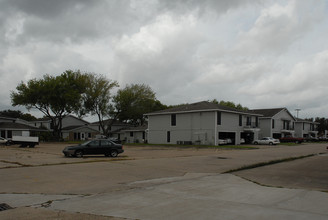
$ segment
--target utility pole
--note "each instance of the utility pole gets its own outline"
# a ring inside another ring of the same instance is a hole
[[[296,116],[298,119],[299,115],[299,111],[301,111],[301,109],[295,109],[297,115]]]

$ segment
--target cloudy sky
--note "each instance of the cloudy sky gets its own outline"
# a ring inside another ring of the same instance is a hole
[[[91,1],[87,0],[0,0],[0,88],[0,110],[18,109],[11,107],[10,94],[21,81],[25,82],[34,78],[41,78],[44,74],[57,75],[69,69],[104,74],[110,79],[118,81],[122,88],[131,83],[146,83],[156,92],[156,98],[166,105],[196,102],[215,99],[235,102],[251,108],[287,107],[293,115],[296,109],[300,108],[299,117],[328,117],[328,0],[288,0],[284,1],[256,0],[110,0]]]

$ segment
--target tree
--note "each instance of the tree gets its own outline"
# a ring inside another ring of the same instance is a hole
[[[145,121],[144,114],[154,111],[163,109],[166,107],[156,99],[155,94],[151,88],[147,85],[143,84],[132,84],[128,85],[123,89],[118,90],[117,95],[115,95],[113,99],[114,105],[114,113],[113,111],[114,118],[118,118],[121,122],[122,121],[128,122],[134,125],[142,125]]]
[[[53,128],[53,134],[58,140],[60,137],[62,126],[62,119],[67,115],[73,113],[78,113],[82,105],[82,95],[85,91],[87,78],[85,74],[82,74],[78,71],[67,70],[59,76],[55,77],[47,75],[44,75],[43,79],[34,79],[30,80],[26,83],[21,82],[16,88],[17,92],[12,92],[11,97],[12,105],[15,106],[19,105],[24,106],[29,110],[35,108],[42,112],[45,116],[51,120]]]
[[[28,121],[32,121],[38,119],[32,115],[28,113],[24,113],[18,110],[3,110],[5,111],[0,111],[0,116],[14,118],[18,118]]]
[[[319,123],[318,127],[318,131],[320,135],[326,134],[325,133],[325,131],[328,130],[328,119],[324,118],[321,118],[317,117],[314,119],[316,120],[314,121]]]
[[[112,89],[119,86],[117,82],[106,79],[104,76],[92,74],[88,74],[87,86],[84,97],[84,109],[85,113],[91,113],[91,115],[97,115],[102,132],[105,135],[109,135],[109,132],[111,124],[105,123],[105,118],[111,118],[111,109],[112,107],[110,103],[112,96]]]
[[[234,102],[230,101],[223,101],[223,100],[218,103],[218,104],[229,107],[236,109],[245,111],[250,110],[246,107],[244,107],[240,104],[236,105]],[[215,99],[212,101],[215,103],[217,103],[217,100]]]

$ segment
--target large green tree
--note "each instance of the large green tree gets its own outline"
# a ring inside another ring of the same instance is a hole
[[[165,108],[165,106],[156,99],[154,91],[147,85],[143,84],[131,84],[122,89],[118,90],[117,94],[113,97],[114,109],[114,113],[112,113],[113,116],[121,121],[125,121],[134,125],[142,125],[145,121],[144,114],[147,113]]]
[[[42,79],[34,79],[30,80],[26,83],[22,82],[16,87],[16,91],[11,93],[12,106],[16,106],[19,105],[24,106],[29,110],[33,108],[37,109],[42,112],[45,116],[51,120],[53,129],[53,134],[58,140],[60,137],[62,126],[62,119],[67,115],[73,113],[78,113],[81,108],[83,103],[82,100],[86,87],[87,78],[86,74],[83,74],[77,71],[68,70],[57,76],[44,75]]]
[[[111,117],[111,111],[112,107],[110,103],[112,96],[112,91],[114,88],[119,86],[116,81],[112,81],[108,79],[101,75],[92,74],[88,74],[88,78],[86,90],[84,96],[84,106],[83,111],[92,115],[97,115],[102,132],[105,135],[109,135],[111,125],[107,119]]]

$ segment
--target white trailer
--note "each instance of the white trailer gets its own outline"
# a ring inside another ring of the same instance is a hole
[[[37,137],[33,137],[27,136],[29,137],[23,136],[13,136],[11,140],[10,139],[10,144],[17,144],[22,145],[19,147],[27,147],[27,146],[31,148],[34,148],[36,144],[37,146],[39,143],[39,138]]]

